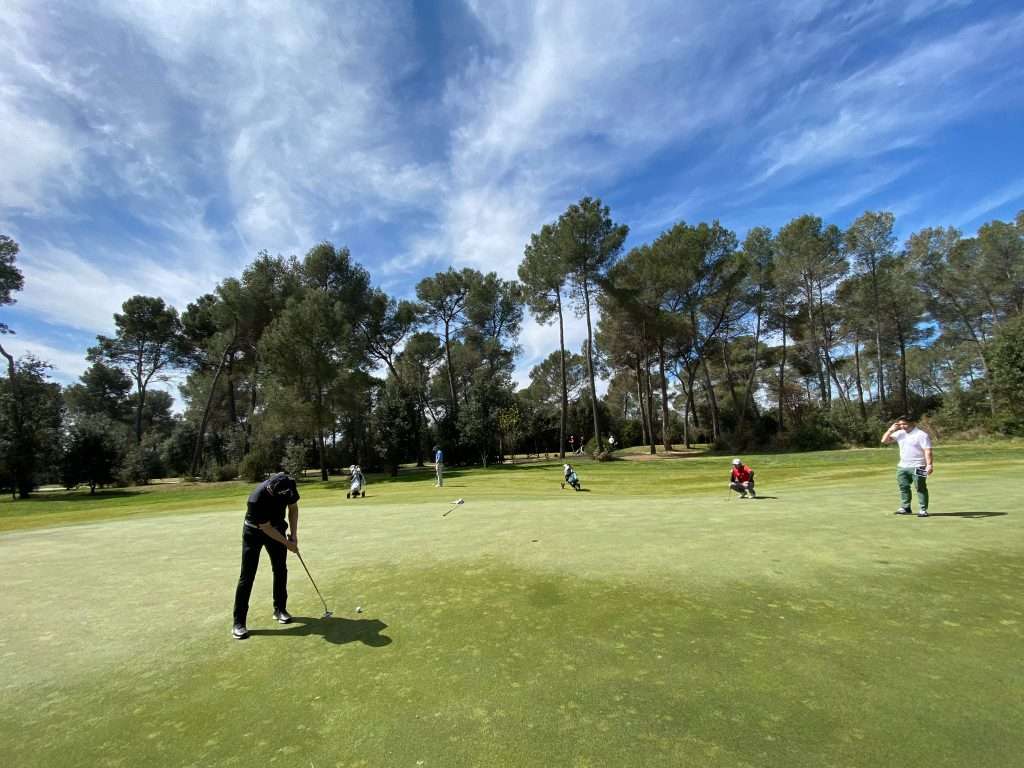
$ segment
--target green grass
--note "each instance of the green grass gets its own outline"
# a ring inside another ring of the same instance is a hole
[[[391,483],[372,477],[367,499],[345,501],[342,481],[302,484],[302,552],[337,617],[319,622],[320,605],[297,561],[292,563],[290,608],[301,620],[287,628],[270,622],[270,568],[265,558],[254,589],[247,642],[229,639],[231,600],[238,567],[241,513],[248,488],[241,484],[133,489],[90,500],[86,494],[43,494],[38,501],[0,504],[4,630],[1,635],[0,736],[8,746],[6,763],[18,766],[684,766],[1010,766],[1024,753],[1024,637],[1024,518],[1013,497],[1024,459],[1013,444],[939,447],[930,520],[897,517],[893,450],[745,456],[757,471],[762,501],[727,500],[728,457],[693,456],[648,462],[576,463],[586,492],[561,491],[555,462],[450,473],[442,491],[425,471]],[[447,501],[460,497],[467,502],[443,519]]]

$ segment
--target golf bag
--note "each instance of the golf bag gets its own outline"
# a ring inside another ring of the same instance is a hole
[[[355,466],[350,469],[350,490],[346,494],[346,498],[354,498],[365,497],[365,479],[359,467]]]
[[[560,486],[564,489],[567,482],[575,491],[581,491],[581,485],[575,470],[570,465],[566,464],[563,469],[564,480]]]

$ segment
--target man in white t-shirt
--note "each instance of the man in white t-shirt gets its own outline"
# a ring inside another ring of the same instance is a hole
[[[907,515],[911,514],[911,486],[915,485],[919,508],[918,517],[927,517],[929,497],[926,480],[933,470],[933,456],[931,439],[928,433],[916,428],[916,420],[910,416],[902,416],[893,423],[881,438],[882,444],[899,443],[900,459],[897,468],[897,480],[902,504],[895,514]]]

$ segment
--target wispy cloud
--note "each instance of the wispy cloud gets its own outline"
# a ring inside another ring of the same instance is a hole
[[[963,227],[977,223],[985,216],[1011,203],[1019,202],[1022,210],[1024,210],[1024,179],[1019,179],[993,192],[959,214],[956,218],[956,226]]]
[[[77,379],[90,365],[86,360],[84,349],[69,349],[56,346],[45,340],[19,334],[15,336],[3,336],[2,343],[4,348],[16,358],[31,355],[50,364],[52,368],[51,375],[54,380],[66,385],[75,383]]]
[[[795,2],[695,0],[650,2],[474,0],[441,4],[441,33],[419,3],[333,5],[320,2],[165,3],[160,0],[66,4],[42,0],[8,0],[0,6],[0,158],[0,222],[22,242],[27,285],[19,308],[47,322],[92,332],[109,330],[112,314],[131,293],[160,294],[180,307],[250,260],[257,250],[299,254],[324,237],[347,244],[389,290],[408,296],[417,278],[453,263],[513,275],[530,234],[585,194],[601,196],[639,242],[682,218],[767,223],[801,213],[809,200],[820,215],[840,215],[882,198],[923,203],[913,175],[943,165],[934,148],[965,124],[982,125],[990,109],[1018,110],[1024,98],[1024,15],[1007,4],[985,7],[960,0],[799,0]],[[526,326],[521,372],[554,347],[552,329]],[[981,218],[1017,189],[1009,160],[994,194],[963,212]]]
[[[980,109],[978,77],[1001,79],[1021,71],[1021,64],[1007,70],[1004,63],[1024,46],[1024,14],[973,25],[921,45],[911,45],[891,60],[866,66],[835,83],[820,78],[810,82],[785,102],[785,111],[790,117],[804,115],[795,126],[767,139],[758,159],[764,166],[758,179],[761,183],[785,171],[803,174],[840,161],[876,156],[897,149],[918,145],[946,125]]]
[[[910,22],[919,20],[931,15],[954,8],[964,8],[970,5],[973,0],[910,0],[906,3],[903,15],[904,22]]]

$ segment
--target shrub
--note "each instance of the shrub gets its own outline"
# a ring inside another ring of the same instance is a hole
[[[618,431],[616,434],[617,442],[621,441],[621,447],[637,446],[642,444],[643,433],[639,421],[634,419],[620,421]]]
[[[238,468],[240,476],[248,482],[260,482],[277,467],[277,460],[270,445],[263,443],[258,443],[253,445],[250,451],[242,460]]]
[[[301,477],[306,465],[306,446],[301,441],[293,440],[288,443],[281,463],[285,471],[294,477]]]
[[[230,462],[220,463],[210,457],[202,468],[200,478],[202,482],[220,482],[232,480],[238,477],[238,465]]]
[[[199,478],[201,482],[207,483],[217,481],[218,467],[216,460],[212,458],[208,458],[204,463],[201,469]]]
[[[862,419],[855,406],[848,409],[837,403],[826,415],[827,421],[842,441],[847,444],[861,446],[871,446],[877,444],[888,426],[876,418],[870,416],[866,419]]]
[[[841,447],[843,443],[842,437],[822,412],[817,411],[812,414],[808,414],[798,425],[785,436],[786,446],[795,451],[810,451],[829,450]]]
[[[149,476],[146,471],[146,462],[141,447],[133,445],[125,452],[115,478],[118,485],[124,486],[144,484],[148,482]]]

